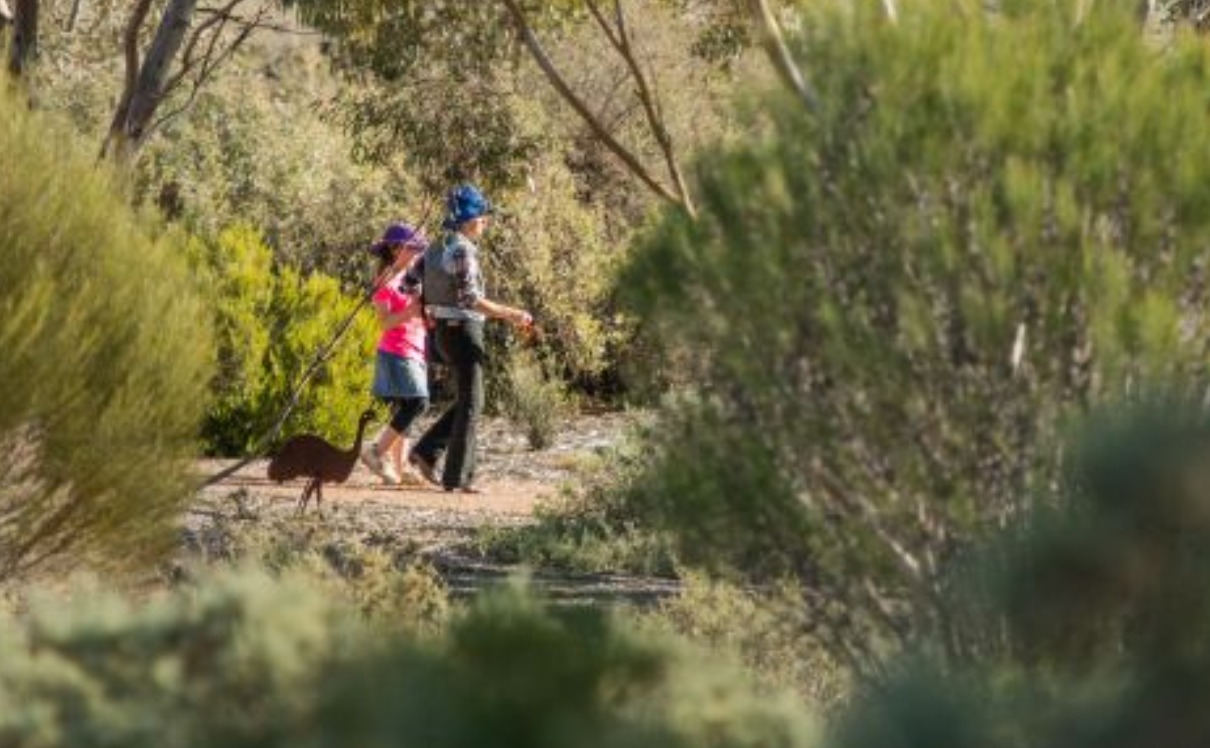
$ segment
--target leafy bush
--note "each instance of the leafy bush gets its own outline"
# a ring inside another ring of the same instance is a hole
[[[356,610],[372,626],[419,634],[436,634],[447,622],[451,606],[443,583],[436,573],[417,558],[415,541],[397,544],[372,534],[357,542],[349,540],[347,529],[333,528],[331,519],[301,524],[292,517],[275,516],[263,510],[268,499],[254,500],[247,496],[233,495],[239,505],[233,515],[216,505],[207,512],[211,519],[194,525],[183,536],[184,549],[171,569],[170,578],[177,583],[207,579],[217,567],[247,566],[265,570],[277,576],[301,575],[332,597],[342,599],[347,610]]]
[[[770,96],[756,124],[764,136],[706,159],[698,173],[701,221],[669,215],[638,252],[619,282],[630,310],[657,334],[677,375],[699,385],[652,449],[652,467],[631,485],[630,503],[636,513],[680,530],[686,558],[772,573],[795,572],[842,607],[827,615],[853,658],[865,662],[945,619],[942,564],[982,535],[1051,495],[1060,474],[1063,425],[1090,405],[1158,387],[1204,389],[1209,344],[1204,253],[1210,238],[1210,146],[1194,134],[1210,98],[1210,60],[1205,44],[1181,37],[1159,57],[1129,15],[1109,7],[1081,17],[1069,6],[1027,2],[1006,6],[1001,13],[954,14],[947,6],[912,6],[892,25],[875,4],[821,6],[804,18],[798,51],[824,102],[813,115],[795,97]]]
[[[0,409],[0,579],[50,560],[95,565],[138,562],[171,546],[170,521],[188,495],[185,470],[205,403],[205,385],[211,373],[211,332],[196,285],[189,279],[180,236],[168,235],[130,210],[118,181],[75,142],[59,123],[33,113],[0,81],[0,150],[6,154],[0,183]]]
[[[963,591],[952,600],[968,614],[954,633],[980,647],[980,656],[957,663],[940,658],[953,641],[930,640],[890,670],[894,675],[878,693],[870,693],[841,721],[830,744],[840,748],[875,746],[978,746],[1061,745],[1073,748],[1203,744],[1210,733],[1204,707],[1210,688],[1207,672],[1210,599],[1207,595],[1210,487],[1205,469],[1210,436],[1204,405],[1192,400],[1159,409],[1102,414],[1088,426],[1062,505],[1036,514],[997,537],[961,572]]]
[[[743,664],[765,688],[772,690],[792,689],[820,711],[837,710],[851,689],[844,666],[829,657],[826,647],[816,638],[810,614],[801,607],[798,591],[789,584],[758,590],[706,578],[698,573],[685,574],[682,593],[660,603],[648,616],[653,625],[667,626],[703,649]]]
[[[667,638],[639,633],[631,626],[586,609],[550,614],[518,591],[507,589],[480,599],[439,638],[431,641],[382,632],[372,636],[336,602],[292,574],[276,582],[256,572],[221,575],[190,591],[135,609],[111,596],[87,596],[70,606],[42,602],[23,619],[5,618],[0,625],[0,742],[16,746],[84,745],[165,746],[247,745],[478,746],[488,744],[538,746],[806,746],[812,744],[813,727],[785,698],[755,695],[732,671],[710,663]]]
[[[218,331],[219,374],[215,381],[215,404],[208,414],[204,431],[209,451],[220,454],[242,454],[256,446],[269,431],[289,401],[290,394],[323,345],[327,343],[360,300],[343,293],[335,279],[318,274],[305,277],[289,267],[274,267],[271,251],[252,228],[237,227],[222,231],[214,242],[195,246],[197,261],[211,292]],[[373,365],[372,348],[378,332],[371,308],[365,307],[333,350],[333,354],[303,390],[285,433],[304,431],[322,434],[338,443],[352,441],[359,413],[371,402],[369,391]]]
[[[536,356],[527,352],[518,352],[509,360],[508,371],[509,391],[507,399],[506,411],[512,419],[522,426],[531,449],[538,450],[551,446],[561,420],[569,414],[571,403],[561,382],[547,378]]]
[[[314,34],[261,32],[253,33],[236,54],[218,67],[180,116],[173,117],[144,147],[131,173],[136,199],[159,206],[170,219],[183,221],[191,231],[211,241],[226,227],[238,224],[256,225],[278,259],[307,271],[318,270],[350,280],[358,277],[361,257],[353,250],[364,246],[400,210],[399,203],[416,200],[414,180],[382,168],[356,163],[351,152],[355,142],[323,117],[323,102],[354,86],[335,75],[321,50],[324,42]],[[99,149],[111,119],[122,76],[124,35],[130,9],[114,3],[85,7],[78,23],[71,29],[68,3],[43,3],[46,15],[38,33],[44,64],[34,67],[32,86],[40,107],[70,116],[78,131]],[[185,104],[191,92],[188,85],[161,108],[165,113]],[[291,19],[279,17],[276,22],[288,25]]]
[[[665,576],[676,576],[677,564],[672,539],[668,533],[656,531],[648,524],[636,521],[636,513],[617,486],[633,479],[647,464],[640,458],[643,446],[638,436],[631,433],[620,446],[602,456],[589,459],[576,470],[576,476],[556,499],[542,503],[535,509],[536,523],[517,527],[481,529],[476,540],[480,552],[496,561],[578,572],[615,572]]]

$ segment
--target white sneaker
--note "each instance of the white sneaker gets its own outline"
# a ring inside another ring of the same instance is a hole
[[[382,462],[382,469],[380,474],[383,484],[395,486],[401,484],[401,479],[399,474],[393,464],[389,462]]]
[[[383,461],[378,452],[376,444],[370,443],[362,447],[360,456],[361,460],[367,468],[380,477],[385,478]]]

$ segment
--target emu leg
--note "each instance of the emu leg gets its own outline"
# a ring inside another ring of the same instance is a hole
[[[316,491],[319,483],[319,479],[315,478],[308,482],[303,491],[296,507],[296,515],[303,515],[311,494]]]
[[[322,481],[317,478],[316,481],[316,505],[317,513],[322,514]]]

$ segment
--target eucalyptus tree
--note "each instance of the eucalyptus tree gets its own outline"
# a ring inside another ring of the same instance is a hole
[[[220,6],[199,5],[198,0],[168,0],[161,14],[150,43],[143,49],[141,43],[145,27],[153,9],[153,0],[137,0],[129,11],[122,39],[124,68],[123,85],[102,150],[102,156],[111,154],[120,162],[129,162],[152,134],[190,107],[201,89],[214,75],[219,68],[266,18],[270,7],[260,0],[227,0]],[[252,15],[244,18],[238,12],[250,8]]]
[[[505,89],[505,73],[515,70],[524,54],[537,64],[547,82],[592,134],[650,193],[693,214],[695,205],[682,166],[685,156],[670,125],[649,51],[644,48],[644,29],[632,19],[638,4],[620,1],[574,0],[542,3],[507,0],[485,3],[458,3],[435,0],[399,0],[334,4],[313,0],[295,0],[305,19],[330,33],[338,43],[338,57],[355,69],[368,70],[387,86],[385,95],[356,101],[347,122],[365,135],[369,155],[382,157],[391,146],[401,141],[430,173],[434,183],[469,177],[508,182],[524,171],[518,164],[530,156],[537,144],[522,136],[504,100],[493,95]],[[618,84],[630,90],[643,124],[642,143],[628,142],[617,126],[585,92],[577,91],[566,67],[557,62],[548,45],[573,27],[587,25],[597,30],[623,74]],[[643,153],[645,145],[654,145],[654,160]],[[459,90],[473,92],[469,97],[459,98]],[[428,96],[418,111],[418,96]],[[690,19],[695,14],[685,11],[681,18]]]

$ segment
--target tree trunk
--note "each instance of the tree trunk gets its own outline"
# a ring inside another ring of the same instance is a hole
[[[118,161],[125,162],[131,160],[150,133],[149,128],[166,94],[165,88],[171,67],[179,52],[188,32],[198,0],[171,0],[165,10],[154,38],[143,62],[134,76],[128,69],[127,89],[123,94],[109,134],[109,142]],[[145,14],[147,3],[139,3]],[[137,24],[132,31],[137,39]]]
[[[37,53],[38,14],[39,6],[38,0],[16,0],[12,15],[13,27],[8,66],[10,73],[15,77],[20,77],[36,57]]]

